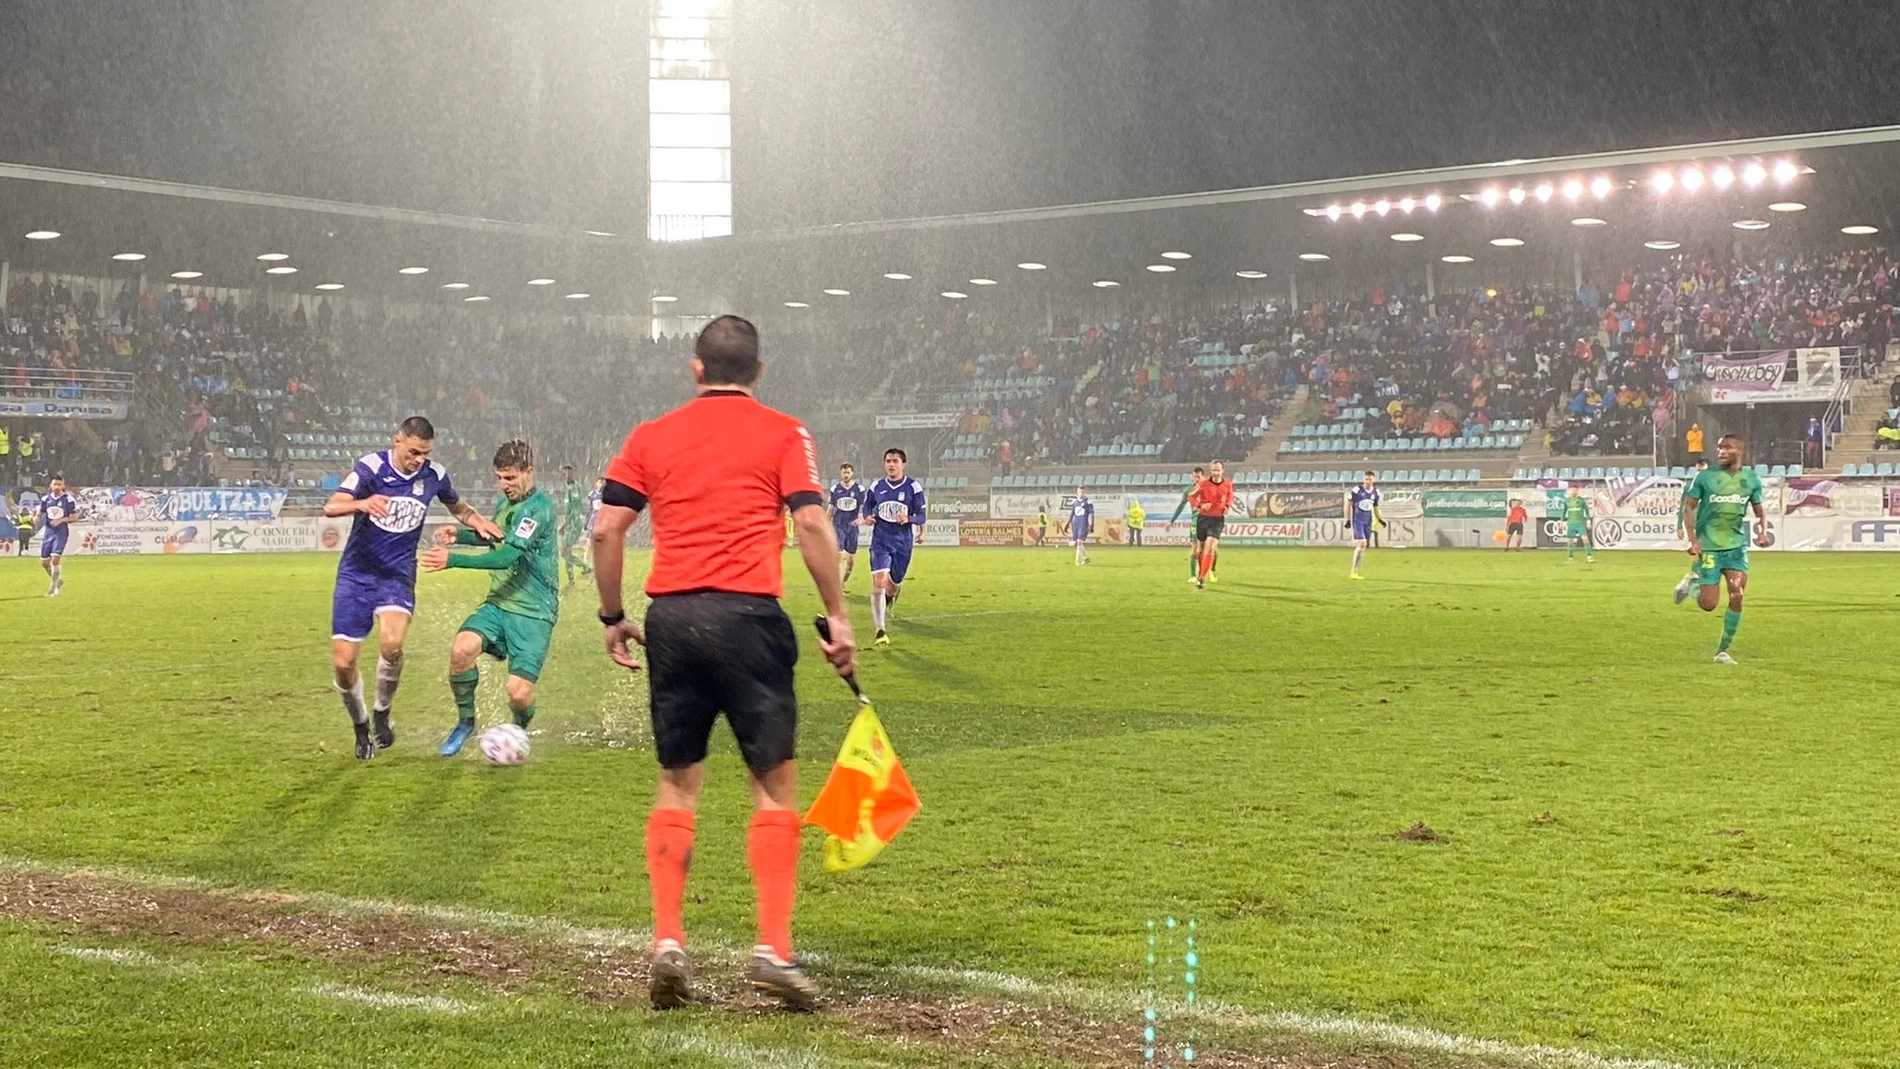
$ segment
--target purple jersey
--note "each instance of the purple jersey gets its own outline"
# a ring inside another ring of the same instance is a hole
[[[1366,537],[1356,532],[1369,532],[1372,523],[1374,510],[1382,504],[1382,498],[1379,490],[1375,487],[1370,488],[1360,485],[1352,489],[1349,496],[1349,502],[1352,512],[1352,527],[1356,533],[1355,537]]]
[[[863,484],[854,483],[847,487],[841,482],[833,484],[828,493],[834,526],[838,531],[855,524],[865,515],[870,496]]]
[[[389,498],[389,515],[379,518],[357,513],[339,567],[339,573],[403,579],[413,584],[416,573],[418,547],[431,500],[439,500],[446,506],[460,501],[445,469],[437,462],[427,461],[416,471],[404,475],[397,471],[385,450],[360,457],[338,488],[359,500],[381,493]]]
[[[894,483],[887,478],[880,479],[869,487],[868,502],[876,522],[873,529],[873,544],[881,541],[898,542],[908,547],[912,541],[910,528],[921,528],[926,522],[924,490],[914,479],[905,476]]]
[[[38,510],[41,525],[49,530],[64,534],[67,529],[65,525],[54,529],[48,521],[62,519],[70,521],[76,516],[77,510],[76,500],[69,494],[63,493],[56,495],[48,495],[40,499]]]

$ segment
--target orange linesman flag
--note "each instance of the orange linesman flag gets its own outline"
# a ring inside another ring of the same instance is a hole
[[[867,702],[859,709],[825,785],[803,818],[806,823],[822,827],[827,833],[824,849],[825,869],[830,872],[844,872],[867,864],[892,840],[920,808],[920,802],[876,714]]]

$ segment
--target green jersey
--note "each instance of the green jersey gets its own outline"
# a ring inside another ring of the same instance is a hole
[[[545,493],[537,488],[517,503],[502,497],[495,506],[494,521],[504,534],[503,542],[483,554],[450,554],[449,567],[491,571],[491,589],[484,603],[509,613],[550,622],[557,620],[559,601],[559,556],[556,538],[554,505]],[[464,527],[457,532],[458,545],[488,544]]]
[[[1748,517],[1751,505],[1758,505],[1764,500],[1761,479],[1752,469],[1740,468],[1732,472],[1710,467],[1698,474],[1685,495],[1697,501],[1695,538],[1706,553],[1746,548],[1749,541]]]
[[[571,540],[584,532],[588,509],[587,495],[583,492],[578,482],[568,482],[565,488],[561,521],[561,534]]]
[[[1590,518],[1590,512],[1588,502],[1581,494],[1575,497],[1566,497],[1564,517],[1568,524],[1583,524],[1588,522]]]

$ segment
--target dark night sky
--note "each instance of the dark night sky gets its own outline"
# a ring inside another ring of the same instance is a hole
[[[1147,195],[1515,157],[1900,122],[1900,4],[1839,0],[1642,3],[1625,0],[1187,0],[1143,3],[1126,0],[738,0],[740,42],[736,62],[735,174],[741,230]],[[107,7],[61,0],[10,0],[0,7],[0,99],[19,102],[0,123],[0,159],[639,233],[643,214],[645,4],[636,0],[424,3],[407,0],[150,0]]]

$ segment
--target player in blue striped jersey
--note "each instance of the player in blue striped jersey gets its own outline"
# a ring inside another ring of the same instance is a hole
[[[1349,524],[1354,547],[1350,579],[1362,581],[1361,566],[1365,552],[1370,543],[1375,524],[1383,529],[1385,522],[1379,512],[1383,497],[1376,486],[1377,477],[1373,471],[1365,471],[1361,484],[1352,489],[1347,496],[1345,518]]]

